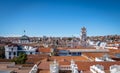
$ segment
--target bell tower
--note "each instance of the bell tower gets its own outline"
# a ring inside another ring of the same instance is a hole
[[[82,46],[86,46],[87,42],[86,44],[87,36],[87,32],[85,27],[82,27],[81,30],[81,34],[80,38],[81,44]]]

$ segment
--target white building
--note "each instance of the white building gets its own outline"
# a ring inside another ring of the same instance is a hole
[[[72,60],[71,59],[71,64],[69,65],[60,65],[59,67],[59,65],[56,61],[55,59],[54,62],[50,64],[50,73],[59,73],[59,70],[64,70],[62,71],[67,70],[69,71],[70,69],[71,73],[79,73],[78,69],[77,64],[74,64],[76,63]]]
[[[107,49],[90,49],[92,48],[88,49],[83,49],[85,48],[81,49],[83,48],[79,49],[76,49],[72,48],[74,49],[64,49],[66,50],[62,49],[64,50],[60,49],[59,48],[58,54],[59,52],[59,56],[81,56],[83,54],[81,53],[88,52],[86,53],[91,52],[91,53],[95,52],[98,53],[96,52],[100,52],[105,53],[110,51]]]
[[[71,61],[71,65],[70,65],[72,73],[79,73],[78,68],[76,63],[75,65],[75,63],[72,59]]]
[[[80,45],[80,43],[78,39],[74,38],[70,41],[66,43],[68,44],[66,44],[68,48],[69,47],[74,48],[75,47],[79,45]]]
[[[107,44],[106,42],[102,42],[98,41],[97,43],[96,41],[96,49],[105,49]]]
[[[15,45],[9,45],[5,46],[5,55],[6,59],[11,59],[15,57],[17,57],[18,53],[18,49],[17,45],[13,44]]]
[[[114,65],[110,66],[110,72],[113,73],[120,73],[120,65]]]
[[[27,54],[27,55],[32,54],[36,54],[36,49],[38,49],[31,46],[23,46],[15,44],[9,44],[11,45],[6,45],[5,48],[5,55],[6,59],[11,59],[15,57],[19,56],[19,53],[23,52]]]
[[[54,62],[50,64],[50,73],[59,73],[59,65],[56,61],[55,59]]]
[[[36,54],[36,52],[37,48],[32,46],[21,46],[23,52],[24,51],[27,55],[32,54]],[[22,50],[17,50],[20,51]]]
[[[96,57],[95,60],[96,61],[110,61],[114,62],[115,61],[111,59],[108,54],[104,54],[106,55],[103,55],[103,57],[98,57],[100,58]]]
[[[81,51],[74,49],[73,50],[73,51],[70,49],[66,50],[59,50],[59,56],[81,56],[82,52],[81,54]]]
[[[97,64],[97,65],[90,66],[90,71],[93,73],[105,73],[104,68],[104,66],[100,65]]]

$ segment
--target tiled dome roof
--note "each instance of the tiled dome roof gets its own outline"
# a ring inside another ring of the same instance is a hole
[[[25,35],[24,35],[19,39],[22,40],[29,40],[29,37]]]

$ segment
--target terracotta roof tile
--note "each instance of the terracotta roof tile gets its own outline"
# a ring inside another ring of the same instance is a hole
[[[95,65],[97,64],[102,65],[104,66],[105,70],[109,70],[109,67],[112,65],[116,65],[114,64],[120,65],[120,61],[116,62],[75,62],[77,65],[79,70],[88,71],[90,68],[90,66]]]
[[[38,72],[36,73],[50,73],[50,70],[44,70],[38,69]]]
[[[49,53],[51,52],[51,48],[40,48],[39,47],[38,52]]]
[[[62,65],[70,65],[72,63],[68,62],[59,62],[60,67]]]
[[[88,57],[92,57],[93,58],[97,57],[101,57],[106,53],[83,53],[83,55],[86,55]]]
[[[74,49],[97,49],[94,47],[88,47],[78,46],[73,48],[67,47],[59,47],[56,49],[61,50]]]
[[[53,56],[49,59],[53,60],[62,61],[62,60],[71,61],[73,59],[75,61],[90,61],[86,58],[81,56]]]
[[[39,73],[50,73],[50,71],[48,70],[43,70],[39,71]]]
[[[50,66],[50,62],[41,62],[38,66],[39,69],[45,70],[49,70]]]
[[[25,62],[30,63],[35,63],[33,64],[37,63],[37,62],[49,57],[50,56],[44,55],[28,55],[27,57],[27,61]]]
[[[120,49],[109,49],[110,53],[114,53],[112,54],[116,53],[120,53]]]

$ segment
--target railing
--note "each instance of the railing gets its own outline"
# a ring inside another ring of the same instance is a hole
[[[58,69],[63,70],[71,70],[71,67],[68,65],[63,65],[65,66],[60,66],[60,68]]]
[[[35,64],[32,68],[29,73],[37,73],[38,69],[37,65]]]
[[[109,50],[105,49],[100,50],[102,49],[70,49],[69,52],[109,52]]]

